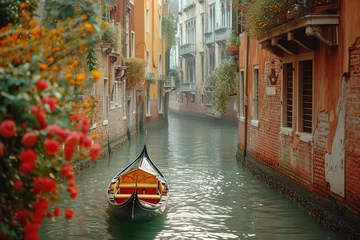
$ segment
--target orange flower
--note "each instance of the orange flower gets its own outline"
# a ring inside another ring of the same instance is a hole
[[[96,70],[94,70],[91,72],[93,80],[96,81],[100,79],[101,79],[102,76],[100,71]]]
[[[89,22],[84,22],[83,25],[86,31],[92,33],[94,32],[94,28],[92,24]]]

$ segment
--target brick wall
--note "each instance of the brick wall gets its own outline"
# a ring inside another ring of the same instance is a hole
[[[346,158],[345,163],[345,196],[347,204],[358,214],[360,214],[360,191],[359,187],[360,177],[360,105],[360,38],[357,38],[355,44],[350,49],[350,78],[348,79],[346,93],[346,127],[345,150],[345,154]]]
[[[324,197],[328,195],[327,184],[325,178],[325,156],[327,152],[326,150],[329,131],[329,116],[326,110],[318,113],[317,125],[314,136],[314,173],[313,171],[314,176],[313,191],[318,195]]]

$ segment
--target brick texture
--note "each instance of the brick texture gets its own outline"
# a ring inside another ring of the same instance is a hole
[[[357,38],[356,42],[350,49],[350,78],[348,79],[346,93],[346,127],[345,150],[345,154],[346,158],[345,163],[345,202],[358,214],[360,214],[360,191],[359,187],[360,177],[360,128],[359,124],[360,120],[360,38]]]

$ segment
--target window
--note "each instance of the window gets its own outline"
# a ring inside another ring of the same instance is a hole
[[[305,61],[301,61],[299,65],[299,117],[301,118],[299,122],[299,132],[312,133],[312,101],[313,103],[312,94],[313,85],[312,82],[313,78],[312,73],[312,60]]]
[[[150,55],[149,51],[146,51],[146,71],[149,72],[150,72]]]
[[[221,27],[224,27],[225,25],[225,17],[226,19],[225,14],[225,8],[223,3],[221,6]]]
[[[161,113],[163,112],[162,105],[162,88],[160,85],[159,90],[159,110],[158,108],[160,114]]]
[[[103,86],[104,92],[103,107],[103,123],[105,126],[108,122],[108,118],[109,104],[109,99],[108,84],[108,79],[106,78],[104,78]]]
[[[146,33],[149,34],[150,34],[150,14],[149,10],[146,10]]]
[[[254,70],[253,81],[253,120],[258,120],[258,86],[259,70],[257,66]]]
[[[135,57],[135,34],[132,30],[131,33],[131,57]]]
[[[283,126],[286,127],[292,128],[293,126],[293,85],[294,81],[293,70],[293,63],[287,63],[283,65],[283,95]]]
[[[126,15],[125,32],[126,36],[125,34],[125,40],[126,54],[126,58],[127,58],[131,57],[129,56],[130,52],[130,48],[129,44],[130,40],[129,37],[130,39],[129,28],[129,14],[127,11]]]
[[[243,117],[244,117],[244,108],[245,110],[244,97],[245,92],[244,89],[244,70],[242,70],[244,69],[240,70],[240,81],[239,79],[240,83],[239,82],[240,90],[240,116]]]
[[[160,15],[159,18],[159,25],[158,23],[159,29],[159,39],[163,38],[162,37],[162,19]]]
[[[204,104],[204,94],[201,94],[201,104]]]
[[[150,88],[146,88],[146,116],[150,116]]]
[[[126,81],[124,81],[123,85],[122,98],[123,114],[123,119],[126,119]]]
[[[203,15],[201,18],[202,35],[201,39],[202,41],[203,43],[204,41],[205,35],[204,37],[205,32],[204,17]]]
[[[160,78],[162,74],[162,56],[160,53],[159,55],[158,70],[158,78]]]
[[[204,82],[204,55],[201,55],[201,82]]]

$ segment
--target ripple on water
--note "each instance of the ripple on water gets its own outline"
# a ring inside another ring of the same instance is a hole
[[[168,128],[148,133],[146,138],[149,154],[170,182],[171,195],[166,212],[151,222],[143,223],[119,222],[107,213],[108,204],[106,199],[105,192],[108,182],[112,177],[137,156],[143,145],[144,139],[143,135],[133,139],[130,143],[118,150],[108,158],[98,162],[95,166],[75,178],[80,192],[77,201],[59,202],[58,206],[75,209],[75,215],[73,220],[67,221],[62,218],[57,219],[56,225],[47,219],[40,230],[42,239],[74,239],[78,240],[99,239],[138,239],[142,240],[153,239],[261,239],[309,240],[314,239],[342,239],[333,232],[320,226],[310,217],[299,210],[290,202],[266,187],[238,164],[235,159],[237,140],[237,128],[232,126],[218,125],[193,120],[177,118],[170,114]]]

